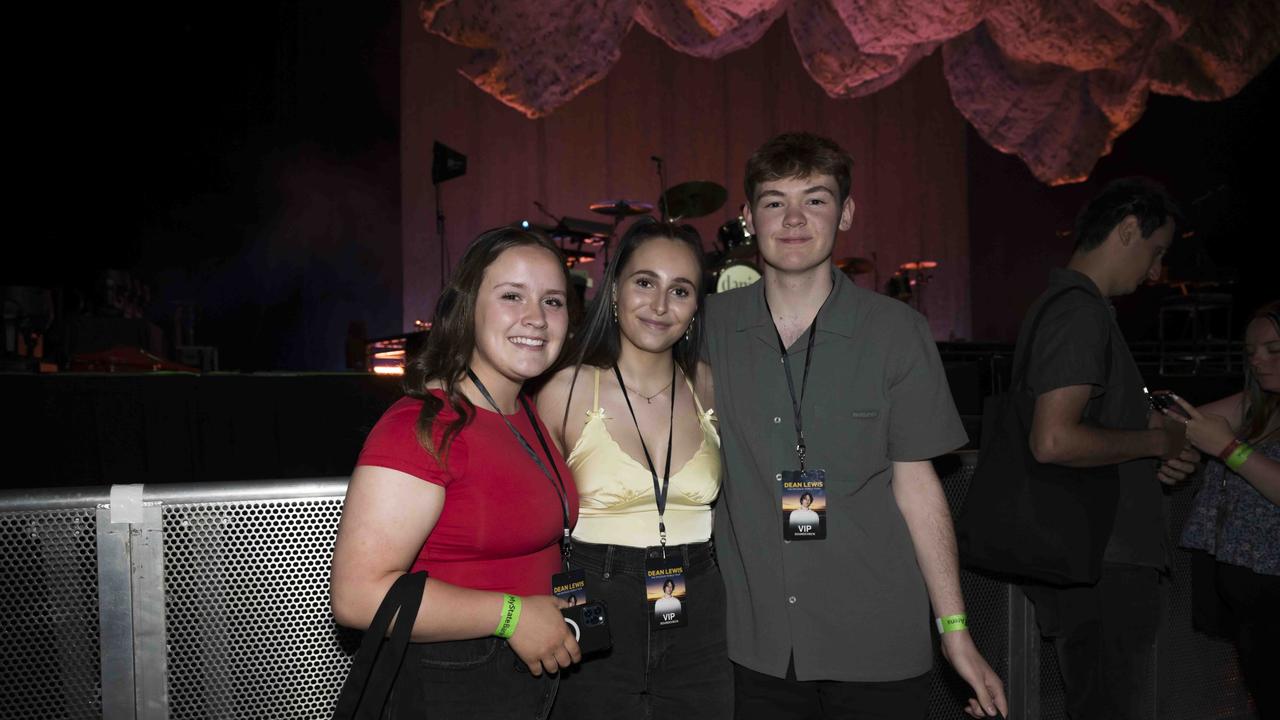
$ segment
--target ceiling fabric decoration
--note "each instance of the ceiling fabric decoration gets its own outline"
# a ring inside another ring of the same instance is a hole
[[[423,0],[419,13],[426,29],[475,52],[459,71],[483,90],[531,118],[545,116],[606,75],[619,58],[621,42],[635,22],[679,52],[713,59],[754,44],[772,24],[785,15],[800,58],[813,79],[833,98],[863,97],[895,82],[924,57],[941,47],[946,78],[956,107],[990,145],[1021,158],[1040,181],[1058,184],[1084,180],[1115,139],[1140,119],[1150,92],[1207,101],[1231,97],[1280,53],[1280,4],[1272,0],[963,0],[942,3],[932,0]]]

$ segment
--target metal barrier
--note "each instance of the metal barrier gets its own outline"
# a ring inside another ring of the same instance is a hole
[[[343,479],[184,485],[113,486],[108,493],[101,489],[0,492],[0,669],[0,704],[6,717],[40,719],[158,720],[195,718],[327,719],[360,638],[358,633],[335,626],[328,607],[329,566],[346,483]],[[1251,718],[1230,645],[1191,631],[1185,558],[1177,558],[1169,609],[1147,691],[1152,699],[1152,718]],[[1063,717],[1061,682],[1051,648],[1042,646],[1029,605],[1017,589],[964,571],[961,580],[976,643],[1006,684],[1013,719],[1050,720]],[[940,657],[936,657],[930,693],[930,718],[964,718],[961,708],[970,691]],[[937,461],[949,504],[958,509],[972,476],[976,453],[959,453]],[[1173,494],[1170,523],[1179,528],[1186,514],[1190,490]]]
[[[8,718],[87,718],[160,720],[190,718],[328,718],[360,635],[334,625],[328,606],[329,565],[347,479],[308,481],[246,482],[219,485],[113,486],[109,495],[100,489],[55,491],[7,491],[0,494],[0,623],[5,641],[0,648],[0,704]]]

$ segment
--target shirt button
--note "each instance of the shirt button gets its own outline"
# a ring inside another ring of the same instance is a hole
[[[781,420],[780,417],[775,416],[772,421],[776,424],[780,424]]]
[[[795,596],[791,596],[787,599],[790,604],[794,604],[797,602],[797,598]]]

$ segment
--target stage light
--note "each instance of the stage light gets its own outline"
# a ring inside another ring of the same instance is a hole
[[[433,184],[439,184],[464,175],[467,170],[467,159],[465,155],[437,141],[433,144],[433,157],[431,174]]]

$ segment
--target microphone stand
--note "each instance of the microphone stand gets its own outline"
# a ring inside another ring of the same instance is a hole
[[[651,159],[656,165],[660,185],[659,200],[658,202],[659,206],[661,220],[665,223],[670,221],[670,217],[667,206],[665,194],[667,188],[664,164],[663,158],[655,155],[651,155]]]

